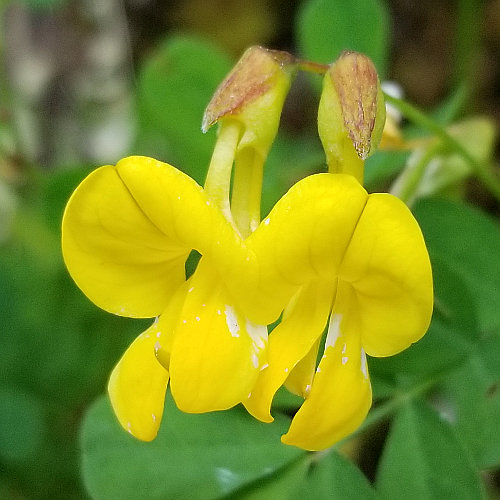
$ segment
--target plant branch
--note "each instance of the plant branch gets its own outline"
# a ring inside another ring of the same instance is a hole
[[[386,101],[398,108],[407,119],[434,134],[448,149],[453,150],[469,163],[474,172],[481,181],[489,190],[496,199],[500,202],[500,181],[488,167],[488,166],[475,159],[464,146],[447,132],[443,127],[421,111],[403,100],[385,94]]]

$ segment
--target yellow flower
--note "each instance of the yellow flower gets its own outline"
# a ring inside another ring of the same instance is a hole
[[[282,384],[305,398],[282,442],[311,450],[326,448],[358,428],[371,406],[371,389],[365,355],[388,356],[403,350],[426,333],[432,310],[432,276],[427,251],[418,225],[404,203],[389,194],[367,194],[360,184],[363,158],[376,147],[380,125],[377,111],[382,105],[377,78],[361,55],[347,54],[326,78],[318,125],[327,156],[330,173],[310,176],[297,183],[261,222],[260,207],[263,165],[277,131],[281,110],[295,67],[293,60],[284,54],[253,47],[245,55],[217,91],[205,114],[204,128],[219,121],[219,132],[204,188],[174,167],[150,158],[130,156],[114,166],[104,166],[91,173],[73,193],[63,216],[62,241],[65,264],[78,286],[98,306],[114,314],[157,320],[132,343],[112,372],[107,389],[120,424],[140,440],[153,440],[159,429],[167,384],[179,409],[194,413],[226,409],[241,402],[259,420],[271,422],[270,406],[275,393]],[[185,262],[193,249],[202,255],[194,274],[186,281]],[[344,94],[352,78],[362,70],[369,76],[350,94]],[[361,106],[366,112],[361,133],[354,128],[354,113]],[[323,357],[315,368],[323,332],[328,325]],[[268,342],[267,327],[282,315]],[[330,111],[336,124],[327,123]]]
[[[310,450],[319,450],[330,446],[356,429],[364,419],[371,405],[371,391],[365,353],[374,356],[389,356],[398,353],[423,336],[429,326],[433,301],[431,268],[425,244],[418,225],[408,209],[399,199],[387,194],[368,194],[352,176],[340,174],[320,174],[303,180],[293,187],[246,242],[259,257],[267,253],[267,259],[259,260],[262,272],[269,275],[274,283],[286,282],[290,288],[283,295],[294,289],[294,295],[284,311],[282,321],[269,336],[268,367],[262,371],[249,399],[244,403],[249,412],[264,422],[272,421],[270,410],[272,398],[282,384],[304,397],[305,401],[293,419],[289,432],[282,438],[283,442]],[[323,355],[317,369],[316,362],[322,334],[328,325]]]
[[[68,203],[63,222],[63,252],[67,267],[80,288],[99,306],[113,313],[134,317],[161,317],[133,343],[114,370],[108,386],[113,406],[122,426],[143,441],[155,438],[161,417],[165,392],[170,373],[173,397],[181,410],[195,413],[228,408],[242,401],[253,415],[264,421],[272,420],[269,410],[273,395],[282,383],[307,397],[283,442],[309,449],[325,448],[354,430],[364,418],[372,401],[364,352],[376,356],[394,355],[420,338],[427,329],[432,308],[432,285],[429,261],[420,230],[406,206],[390,194],[368,194],[351,175],[321,174],[303,179],[288,192],[247,239],[243,239],[196,183],[169,165],[148,158],[132,157],[94,171],[77,189]],[[203,255],[193,276],[185,282],[184,262],[193,247]],[[324,356],[315,374],[315,363],[320,337],[330,317]],[[286,306],[281,323],[272,333],[267,354],[267,331],[264,325],[274,321]]]
[[[68,270],[82,291],[98,306],[117,315],[136,317],[159,317],[154,325],[136,339],[113,370],[108,387],[113,408],[122,426],[139,439],[152,440],[156,436],[161,420],[165,393],[169,379],[173,397],[180,410],[196,413],[230,408],[248,397],[261,368],[266,365],[267,324],[280,314],[279,305],[264,302],[257,292],[258,271],[256,257],[242,241],[259,223],[263,165],[278,128],[280,114],[294,71],[293,58],[287,54],[254,47],[249,49],[218,89],[207,109],[203,122],[204,130],[219,121],[220,127],[204,189],[174,167],[149,158],[133,157],[122,160],[115,166],[101,167],[86,178],[71,197],[63,219],[63,254]],[[185,261],[193,248],[203,255],[192,277],[185,281]],[[235,168],[231,201],[229,197],[233,164]]]
[[[202,189],[192,179],[169,165],[148,158],[132,157],[120,161],[116,166],[101,167],[88,176],[75,191],[67,205],[63,221],[63,255],[69,271],[80,288],[98,306],[115,314],[132,317],[161,317],[154,325],[136,339],[113,371],[109,385],[111,401],[122,426],[140,439],[149,440],[155,438],[161,418],[164,396],[170,373],[173,397],[183,411],[200,412],[229,408],[247,397],[264,362],[267,328],[254,324],[241,313],[235,288],[242,283],[241,270],[246,271],[245,284],[250,291],[257,261],[220,210],[212,205]],[[184,267],[186,259],[193,248],[204,254],[193,276],[186,283]]]

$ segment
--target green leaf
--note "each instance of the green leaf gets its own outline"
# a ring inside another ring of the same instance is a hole
[[[407,388],[419,383],[435,379],[444,373],[455,368],[465,360],[471,348],[469,344],[452,328],[436,319],[424,337],[418,342],[399,354],[389,358],[369,358],[369,365],[370,371],[376,378],[387,381],[392,380],[394,386]]]
[[[422,339],[398,355],[387,358],[370,358],[370,371],[379,379],[392,379],[393,384],[413,385],[420,382],[433,379],[450,371],[463,362],[471,355],[474,349],[474,344],[479,337],[477,319],[476,304],[463,280],[442,259],[434,258],[433,263],[433,270],[435,301],[435,309],[433,318],[428,331]]]
[[[500,328],[500,252],[500,229],[494,220],[482,212],[465,204],[439,199],[427,199],[418,203],[415,209],[415,214],[424,234],[432,262],[439,258],[463,281],[465,288],[476,306],[479,331],[491,331]]]
[[[301,486],[305,478],[308,467],[308,461],[303,459],[308,456],[304,453],[300,459],[289,464],[280,470],[263,479],[259,479],[243,489],[228,497],[227,500],[290,500],[294,498],[297,491]]]
[[[409,157],[405,168],[395,183],[396,191],[400,191],[401,186],[413,186],[411,195],[403,197],[412,205],[416,199],[430,197],[439,193],[443,194],[454,193],[461,187],[466,179],[474,174],[474,166],[460,154],[455,151],[436,151],[436,144],[430,144],[425,147],[416,149]],[[495,126],[493,121],[483,117],[476,117],[464,120],[448,127],[448,132],[453,139],[457,141],[477,164],[484,165],[491,165],[495,142]],[[425,169],[419,174],[423,164]],[[402,189],[403,194],[406,189]]]
[[[83,473],[86,486],[93,498],[148,499],[160,498],[191,499],[211,499],[226,495],[250,482],[270,475],[298,457],[303,451],[281,444],[280,436],[290,424],[288,419],[278,415],[274,424],[264,424],[255,420],[239,407],[229,411],[192,415],[184,414],[177,409],[168,395],[162,425],[157,439],[150,443],[139,442],[120,428],[112,412],[107,398],[100,399],[91,409],[85,419],[82,432],[83,464]]]
[[[404,498],[406,500],[431,500],[447,498],[457,500],[471,500],[484,498],[479,475],[472,465],[467,451],[458,440],[449,423],[440,418],[436,412],[420,403],[414,402],[404,406],[395,418],[390,431],[377,473],[376,485],[381,497],[388,500]]]
[[[480,337],[479,330],[477,305],[474,297],[461,276],[451,267],[449,262],[440,256],[435,256],[432,260],[432,266],[434,286],[434,297],[435,301],[434,310],[434,318],[445,324],[462,336],[466,340],[476,340]]]
[[[149,320],[132,320],[111,315],[99,309],[87,299],[70,278],[62,262],[59,239],[46,225],[44,218],[57,211],[59,220],[63,201],[48,202],[50,190],[44,190],[43,212],[27,214],[23,209],[18,215],[18,228],[15,240],[0,249],[0,315],[7,326],[0,337],[0,351],[2,355],[1,377],[10,380],[63,404],[82,404],[82,397],[86,401],[102,390],[109,371],[133,337],[138,334]],[[67,179],[63,176],[65,189]]]
[[[347,459],[333,450],[326,456],[311,457],[311,466],[305,482],[292,498],[298,500],[306,498],[341,500],[374,500],[376,497],[376,492],[370,485],[367,479],[359,469]]]
[[[371,58],[381,76],[386,74],[388,59],[389,29],[389,16],[385,2],[378,0],[360,0],[348,2],[337,0],[311,0],[306,2],[299,13],[297,29],[298,39],[301,55],[313,61],[327,64],[333,62],[345,50],[352,50],[364,53]]]
[[[376,500],[377,494],[361,471],[351,462],[333,449],[326,452],[304,454],[299,460],[293,462],[286,467],[270,477],[254,483],[238,494],[230,497],[231,500],[301,500],[305,498],[340,500]]]
[[[138,103],[140,126],[138,143],[135,150],[149,156],[156,156],[160,159],[173,164],[193,177],[201,184],[204,180],[215,138],[215,130],[211,130],[206,134],[201,133],[201,124],[204,110],[216,88],[230,69],[231,65],[229,58],[213,45],[201,39],[184,36],[178,36],[167,39],[146,63],[139,74]]]
[[[445,381],[441,388],[444,407],[448,408],[449,416],[457,430],[457,434],[472,452],[479,468],[491,468],[500,466],[500,433],[498,432],[500,419],[500,338],[492,336],[482,340],[475,353],[467,363],[453,372]]]
[[[29,459],[39,451],[47,428],[42,403],[32,395],[22,390],[3,384],[0,387],[0,437],[0,459],[7,462],[20,462]]]

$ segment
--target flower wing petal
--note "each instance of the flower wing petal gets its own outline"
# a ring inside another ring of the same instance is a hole
[[[262,321],[268,323],[275,321],[292,296],[296,293],[300,286],[311,279],[319,277],[335,279],[344,254],[358,220],[367,201],[367,193],[352,176],[340,174],[319,174],[306,177],[293,186],[279,201],[253,234],[245,242],[256,254],[259,261],[259,296],[261,300],[260,310],[266,314]]]
[[[204,257],[200,260],[197,270],[190,280],[186,298],[174,336],[169,366],[172,394],[177,405],[183,412],[198,413],[226,409],[236,405],[248,396],[265,361],[265,352],[267,344],[267,327],[251,324],[232,304],[229,294],[211,262]]]
[[[122,160],[115,166],[102,167],[89,175],[74,192],[66,208],[63,220],[63,254],[68,270],[78,285],[89,298],[100,307],[115,314],[138,317],[153,317],[161,313],[180,284],[185,280],[184,263],[190,251],[194,248],[214,261],[227,285],[235,291],[242,282],[252,291],[252,280],[256,280],[256,259],[218,209],[212,206],[200,186],[193,180],[170,165],[146,157],[130,157]]]
[[[150,158],[131,157],[121,160],[117,165],[117,171],[138,205],[151,222],[177,246],[196,250],[201,254],[209,257],[237,304],[246,305],[245,297],[252,295],[256,287],[257,275],[257,264],[255,256],[247,247],[245,243],[217,206],[205,194],[203,190],[193,179],[171,166]],[[146,172],[150,182],[143,180]],[[251,307],[250,312],[256,309]]]
[[[334,291],[332,286],[319,280],[312,280],[299,291],[285,311],[283,321],[270,333],[268,348],[268,366],[260,374],[248,400],[244,401],[245,408],[256,418],[265,422],[273,421],[270,411],[272,400],[276,392],[299,362],[308,354],[321,336],[327,322],[332,303]]]
[[[356,313],[356,301],[353,293],[349,288],[339,284],[335,308],[332,314],[323,357],[315,374],[310,393],[294,417],[288,433],[281,438],[284,443],[313,451],[324,449],[331,446],[351,433],[360,425],[365,418],[371,405],[371,387],[368,375],[365,354],[361,346]]]
[[[184,263],[191,249],[178,243],[159,229],[145,214],[128,189],[115,167],[105,166],[94,171],[83,181],[73,194],[66,208],[63,220],[62,235],[63,254],[68,269],[74,280],[86,295],[101,308],[119,315],[138,317],[152,317],[161,313],[176,289],[185,279]],[[153,181],[146,169],[142,176],[145,186]],[[165,169],[174,168],[165,165]]]
[[[396,354],[421,338],[427,330],[432,313],[433,297],[432,272],[426,247],[419,227],[408,208],[399,199],[387,194],[371,194],[358,223],[344,258],[340,274],[341,278],[351,283],[355,291],[358,308],[357,313],[360,318],[360,329],[363,347],[370,356],[387,356]]]
[[[160,365],[155,356],[155,344],[158,340],[158,335],[157,323],[137,337],[124,354],[113,370],[108,383],[108,391],[113,409],[122,427],[137,438],[144,441],[151,441],[156,437],[163,414],[164,402],[169,376],[168,372]]]

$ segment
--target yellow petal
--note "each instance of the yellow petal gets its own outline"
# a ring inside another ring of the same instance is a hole
[[[306,357],[322,334],[327,322],[333,299],[335,285],[324,281],[313,280],[302,288],[285,311],[283,320],[272,332],[269,339],[268,352],[268,366],[260,374],[248,400],[244,401],[245,408],[255,417],[264,422],[270,422],[273,420],[270,411],[273,396],[299,362]]]
[[[151,441],[156,437],[163,413],[165,392],[167,388],[169,373],[160,365],[155,356],[155,344],[162,339],[156,323],[139,336],[129,347],[112,372],[108,385],[108,391],[113,409],[122,427],[137,438],[144,441]]]
[[[291,371],[285,381],[284,386],[292,393],[305,398],[309,395],[317,364],[317,360],[321,337],[318,338],[309,351],[295,366]]]
[[[203,190],[195,181],[175,168],[150,158],[131,157],[121,160],[117,165],[117,171],[138,205],[151,222],[164,234],[168,237],[169,242],[181,248],[195,249],[213,262],[226,286],[234,297],[233,301],[258,315],[258,304],[248,298],[256,296],[256,285],[258,277],[256,257],[247,247],[239,235],[225,218],[220,210],[208,199]]]
[[[267,338],[267,327],[252,324],[235,308],[228,292],[214,268],[213,262],[203,256],[195,273],[189,281],[190,285],[174,336],[170,361],[170,369],[172,394],[178,407],[185,412],[196,413],[226,409],[236,405],[248,396],[265,361]]]
[[[96,170],[85,179],[73,194],[66,208],[63,221],[62,234],[63,255],[68,269],[74,280],[86,295],[101,308],[119,315],[139,317],[152,317],[161,313],[174,291],[184,280],[184,264],[190,249],[177,243],[160,231],[143,212],[114,167],[107,166]],[[145,170],[143,182],[147,185],[152,181]]]
[[[227,284],[233,291],[248,287],[249,293],[253,293],[252,280],[257,281],[256,260],[219,210],[212,206],[199,185],[174,167],[150,158],[130,157],[120,161],[116,167],[108,166],[96,170],[83,181],[73,194],[65,210],[62,231],[63,255],[70,274],[85,294],[100,307],[115,314],[138,317],[152,317],[160,314],[184,279],[184,262],[193,247],[202,254],[211,255]]]
[[[324,354],[314,378],[310,394],[294,417],[288,433],[281,438],[284,443],[313,451],[328,448],[354,431],[362,422],[366,416],[371,405],[371,388],[368,375],[365,353],[362,348],[358,331],[358,321],[356,315],[356,303],[353,292],[349,290],[349,286],[339,284],[336,305],[331,317]]]
[[[259,260],[259,282],[262,310],[269,314],[264,319],[269,322],[269,316],[274,316],[271,321],[275,320],[291,298],[301,285],[313,278],[319,277],[335,279],[344,254],[358,220],[367,200],[367,193],[351,175],[318,174],[310,176],[298,182],[281,199],[252,235],[246,240],[246,244],[255,252]]]
[[[433,297],[432,274],[427,250],[419,227],[406,205],[394,196],[383,194],[372,194],[369,198],[352,238],[344,259],[340,273],[341,278],[351,283],[355,291],[362,345],[367,354],[374,356],[387,356],[396,354],[421,338],[427,330],[432,313]]]
[[[184,303],[186,299],[187,291],[190,285],[191,279],[181,285],[175,293],[172,299],[157,321],[157,329],[161,333],[161,337],[155,347],[156,358],[165,369],[169,372],[170,366],[170,359],[175,332]]]
[[[167,164],[151,158],[141,157],[129,157],[119,161],[116,166],[117,173],[137,206],[160,232],[167,236],[169,242],[173,245],[184,248],[194,248],[202,253],[208,253],[222,226],[229,227],[219,210],[213,208],[204,193],[202,188],[191,178],[179,170]]]

